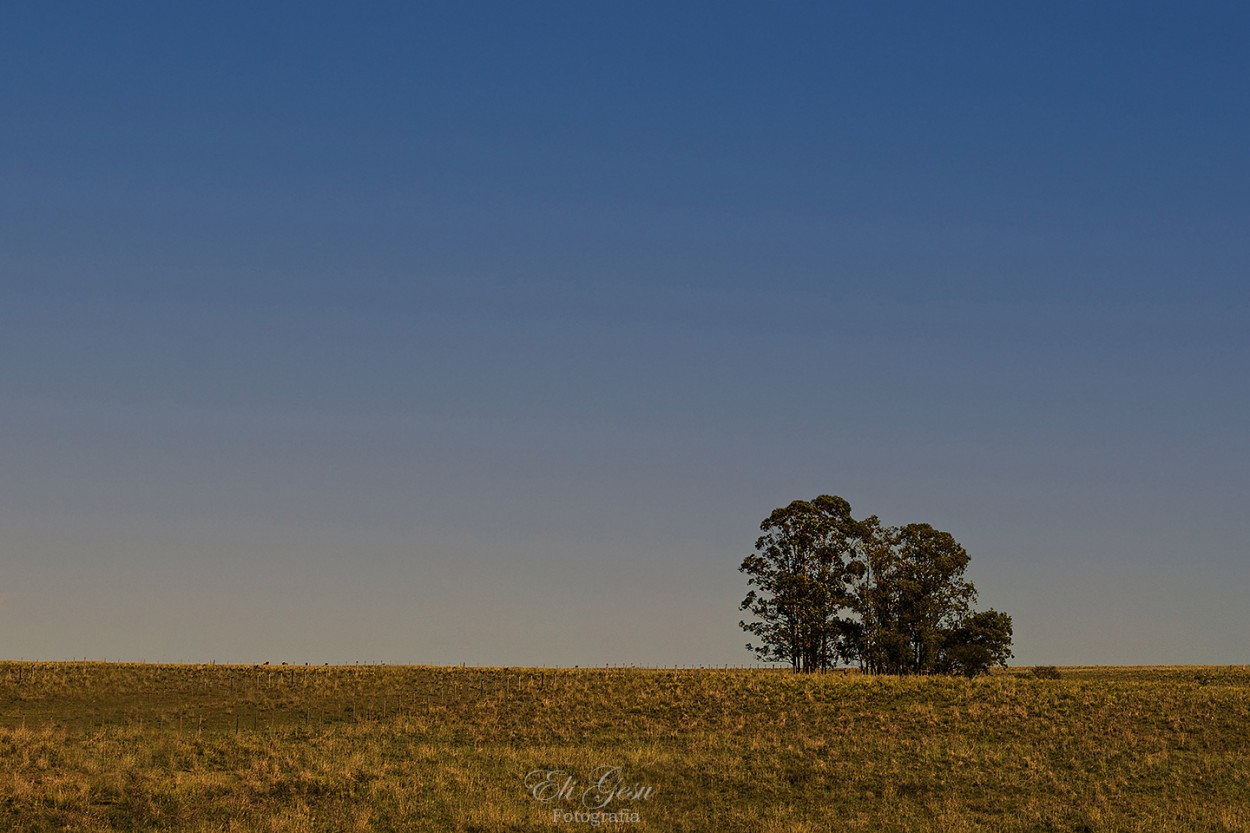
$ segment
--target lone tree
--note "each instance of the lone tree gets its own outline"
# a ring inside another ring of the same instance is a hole
[[[740,607],[755,618],[739,625],[759,641],[746,646],[762,661],[788,662],[796,673],[819,671],[841,663],[856,663],[867,672],[898,674],[961,673],[972,677],[1011,658],[1012,625],[1009,615],[993,610],[975,613],[976,588],[963,576],[970,557],[954,537],[925,523],[885,528],[875,516],[856,521],[846,500],[826,494],[811,501],[797,501],[776,510],[763,521],[754,552],[743,560],[740,570],[748,575],[750,590]]]

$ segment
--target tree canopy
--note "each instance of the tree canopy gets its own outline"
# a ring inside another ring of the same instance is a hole
[[[795,672],[814,672],[842,664],[858,664],[865,672],[898,674],[958,673],[973,676],[1011,658],[1012,625],[1010,615],[994,610],[975,612],[976,589],[964,576],[970,556],[952,535],[921,523],[886,528],[875,516],[855,520],[849,503],[840,497],[823,495],[810,501],[796,501],[777,509],[763,521],[754,551],[740,564],[751,588],[740,607],[754,618],[739,625],[756,640],[746,645],[761,661],[788,662]]]

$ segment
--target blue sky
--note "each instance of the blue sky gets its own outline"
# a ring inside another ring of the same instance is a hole
[[[968,547],[982,603],[1013,613],[1021,663],[1246,663],[1250,476],[1248,289],[1250,13],[1243,4],[616,4],[80,4],[22,4],[0,10],[0,652],[13,657],[566,664],[743,664],[738,565],[772,507],[825,492],[845,496],[859,513],[946,528]]]

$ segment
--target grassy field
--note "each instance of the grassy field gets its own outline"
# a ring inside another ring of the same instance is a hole
[[[277,667],[76,663],[0,663],[0,831],[547,831],[601,829],[683,831],[1250,831],[1250,668],[1066,668],[1060,680],[1034,679],[1022,668],[975,680],[874,678],[845,673],[803,678],[773,670],[501,669],[414,667]],[[602,811],[635,812],[637,821],[596,826],[563,817],[602,767],[618,767],[622,785],[652,788],[647,799],[613,795]],[[561,770],[578,781],[564,796],[543,803],[524,784],[533,770]]]

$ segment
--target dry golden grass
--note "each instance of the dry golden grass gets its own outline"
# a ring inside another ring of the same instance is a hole
[[[1023,669],[979,679],[865,677],[846,673],[801,678],[777,671],[560,670],[397,667],[282,667],[0,663],[0,831],[521,831],[586,829],[586,824],[560,822],[525,790],[522,778],[533,769],[562,769],[584,778],[601,765],[619,766],[630,781],[654,786],[652,799],[631,804],[640,822],[614,828],[669,831],[1242,831],[1250,829],[1250,668],[1069,668],[1060,680],[1032,680]]]

